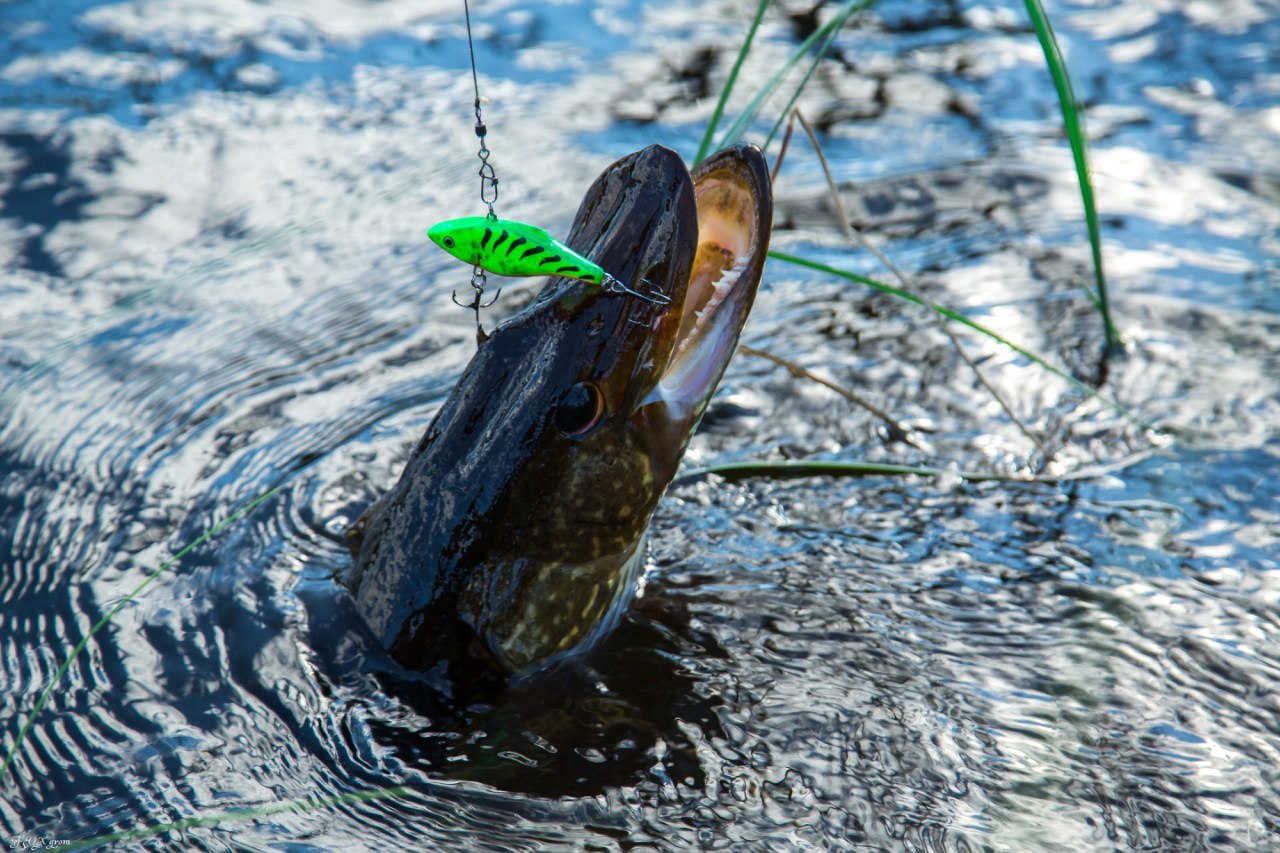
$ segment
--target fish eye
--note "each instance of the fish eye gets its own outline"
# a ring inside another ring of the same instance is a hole
[[[455,247],[455,241],[452,237],[446,236],[442,238],[442,242],[443,246],[447,249],[451,249]]]
[[[554,417],[557,428],[568,437],[576,437],[586,434],[599,423],[604,413],[604,400],[601,391],[592,382],[579,382],[564,392],[556,404]]]

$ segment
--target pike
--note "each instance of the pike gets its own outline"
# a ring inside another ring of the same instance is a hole
[[[561,257],[536,264],[554,274],[529,306],[487,336],[410,457],[399,482],[347,532],[354,561],[344,580],[365,623],[396,660],[408,668],[470,674],[481,665],[504,675],[524,672],[585,649],[614,625],[637,593],[651,518],[731,358],[759,286],[772,226],[771,190],[764,156],[752,145],[725,149],[690,171],[676,153],[654,145],[610,166],[587,192],[565,245],[573,255],[490,219],[477,237],[486,259],[518,258],[538,246]],[[653,281],[668,298],[660,307],[606,294],[588,277],[587,257],[629,279]],[[435,231],[454,240],[454,250],[464,251],[457,234]]]

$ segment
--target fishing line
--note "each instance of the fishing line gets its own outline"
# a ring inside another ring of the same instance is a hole
[[[463,0],[474,94],[475,132],[479,142],[480,200],[487,209],[487,216],[453,218],[437,224],[428,230],[428,237],[448,253],[472,266],[471,286],[473,290],[473,300],[465,304],[453,293],[454,304],[474,310],[479,344],[488,339],[480,321],[480,309],[491,306],[500,295],[501,289],[486,303],[483,298],[488,272],[512,276],[548,275],[574,279],[599,286],[607,293],[634,296],[652,305],[665,306],[671,302],[660,287],[641,276],[629,285],[598,264],[536,226],[517,221],[499,219],[495,209],[499,184],[487,144],[487,130],[482,109],[487,100],[480,94],[477,66],[468,0]],[[638,326],[651,327],[652,321],[631,315],[627,321]]]
[[[484,100],[480,94],[469,7],[469,0],[464,0],[464,12],[474,93],[475,131],[479,141],[478,155],[481,165],[478,172],[480,179],[480,199],[488,209],[487,218],[496,221],[495,203],[498,197],[498,179],[489,158],[491,153],[486,144],[487,128],[483,120],[482,107]],[[480,309],[492,306],[501,294],[501,287],[488,302],[482,301],[488,277],[483,267],[474,265],[470,283],[473,290],[473,298],[469,304],[460,303],[455,290],[452,300],[462,307],[469,307],[474,311],[478,338],[482,340],[487,337],[480,323]]]

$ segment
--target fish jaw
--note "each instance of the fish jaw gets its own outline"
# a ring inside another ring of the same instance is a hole
[[[739,144],[719,152],[692,170],[698,221],[698,244],[690,275],[676,308],[663,317],[660,332],[670,337],[667,356],[647,394],[639,401],[633,416],[639,432],[648,435],[655,476],[669,482],[732,356],[756,295],[767,254],[772,224],[772,201],[769,172],[763,154],[753,145]]]

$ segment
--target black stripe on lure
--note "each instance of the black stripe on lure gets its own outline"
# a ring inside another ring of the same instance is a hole
[[[545,275],[566,277],[598,285],[610,293],[626,293],[655,304],[666,305],[671,300],[655,287],[649,287],[647,292],[640,292],[611,275],[601,267],[549,235],[544,229],[525,223],[482,216],[471,216],[443,221],[431,227],[427,232],[430,239],[455,258],[495,274],[519,277]]]

